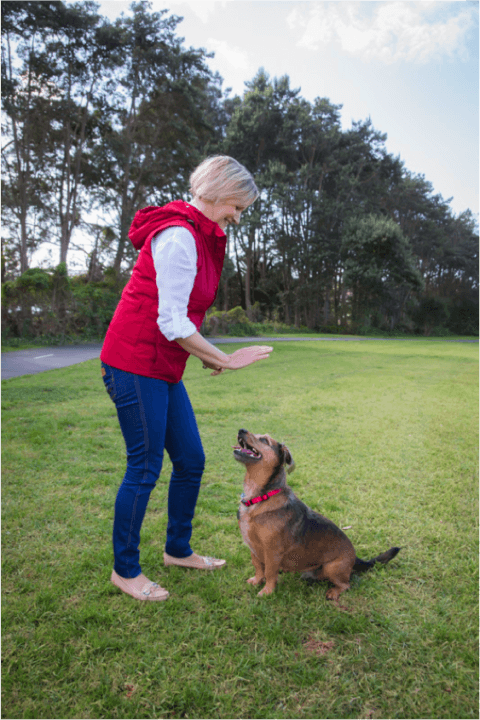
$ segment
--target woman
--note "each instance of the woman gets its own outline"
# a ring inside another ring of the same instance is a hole
[[[107,332],[101,355],[103,380],[116,408],[127,451],[127,469],[116,499],[113,535],[114,565],[111,581],[124,592],[140,600],[165,600],[169,593],[143,574],[139,562],[140,531],[150,494],[160,474],[164,450],[168,452],[173,465],[168,498],[168,521],[164,564],[203,569],[217,569],[226,561],[197,555],[190,547],[192,525],[205,459],[192,407],[181,379],[190,353],[197,357],[217,375],[228,369],[239,369],[269,356],[272,347],[251,346],[227,355],[206,341],[198,332],[208,308],[213,304],[220,279],[226,247],[225,229],[229,223],[239,224],[241,214],[259,195],[252,177],[244,167],[228,156],[215,156],[202,162],[190,176],[192,202],[175,201],[163,207],[148,207],[136,213],[128,236],[140,253]]]

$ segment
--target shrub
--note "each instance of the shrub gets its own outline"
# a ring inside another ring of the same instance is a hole
[[[431,335],[434,330],[436,335],[440,328],[445,328],[449,317],[447,306],[447,301],[437,297],[430,297],[426,296],[421,299],[417,307],[410,312],[411,316],[418,328],[423,330],[423,334],[427,336]]]
[[[462,335],[471,335],[478,336],[479,332],[479,305],[478,298],[473,299],[463,298],[457,302],[453,303],[449,310],[448,328],[452,333]]]
[[[204,327],[207,334],[226,334],[246,336],[255,334],[253,324],[249,321],[245,311],[242,307],[237,306],[226,312],[224,311],[217,311],[215,307],[210,310],[206,318]]]
[[[31,268],[14,281],[7,282],[2,285],[2,332],[5,337],[35,338],[40,337],[62,337],[81,334],[86,337],[100,336],[105,333],[120,297],[121,289],[109,276],[102,282],[87,282],[84,276],[68,277],[66,265],[62,263],[53,270],[49,271],[38,268]]]

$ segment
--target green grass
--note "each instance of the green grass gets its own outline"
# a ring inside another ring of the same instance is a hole
[[[55,336],[49,337],[41,336],[37,338],[22,338],[2,337],[1,353],[63,345],[78,345],[104,342],[102,337],[86,337],[82,335],[74,336]],[[361,337],[343,334],[329,334],[310,331],[293,330],[289,333],[273,331],[267,328],[264,332],[257,326],[257,334],[259,338],[263,335],[267,337],[284,338],[294,341],[295,335],[314,339],[323,338],[329,340],[361,338]],[[396,337],[395,333],[383,333],[377,332],[370,335],[371,339],[398,339],[424,341],[422,337],[399,333]],[[446,338],[433,336],[427,339],[431,341],[442,341],[446,339],[450,341],[465,340],[472,342],[478,342],[478,337],[470,336],[458,336],[450,335]],[[218,334],[207,338],[211,340],[215,337],[227,339],[227,335]],[[367,336],[362,336],[361,339],[367,339]]]
[[[278,342],[270,359],[241,371],[213,378],[190,358],[185,377],[206,451],[207,465],[194,523],[193,546],[197,552],[227,558],[228,567],[210,574],[162,566],[169,470],[168,460],[150,502],[142,532],[143,572],[169,589],[171,596],[165,603],[139,604],[108,583],[112,565],[111,528],[114,498],[124,471],[124,448],[113,405],[104,390],[97,361],[3,382],[2,575],[3,718],[478,718],[478,562],[477,531],[478,345],[435,342]],[[351,591],[342,596],[343,610],[325,600],[326,583],[309,586],[296,575],[284,575],[273,595],[262,599],[246,580],[252,573],[249,553],[236,526],[236,512],[242,485],[242,468],[233,460],[231,448],[240,427],[267,433],[287,443],[297,465],[288,482],[302,499],[347,530],[360,556],[367,558],[398,544],[403,550],[389,565],[353,579]]]

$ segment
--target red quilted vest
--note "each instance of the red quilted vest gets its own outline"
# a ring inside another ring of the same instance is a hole
[[[136,249],[141,250],[129,281],[125,287],[107,332],[100,357],[103,362],[121,370],[174,383],[181,380],[189,354],[176,341],[168,341],[161,332],[157,323],[158,313],[158,294],[155,269],[151,252],[151,240],[157,233],[171,226],[181,226],[186,228],[194,235],[197,253],[197,273],[189,300],[187,312],[188,317],[198,330],[202,324],[206,311],[213,303],[217,292],[222,270],[226,246],[226,236],[217,223],[210,220],[196,208],[182,201],[174,201],[162,207],[147,207],[137,212],[129,232],[129,237]]]

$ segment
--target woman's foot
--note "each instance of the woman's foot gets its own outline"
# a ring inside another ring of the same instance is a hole
[[[130,595],[138,600],[157,601],[166,600],[169,596],[168,591],[161,587],[156,583],[151,581],[142,573],[138,576],[132,579],[120,577],[113,569],[111,577],[111,582],[125,593]]]
[[[200,556],[194,553],[186,558],[178,558],[171,556],[164,552],[164,566],[176,565],[182,567],[206,570],[211,570],[219,568],[226,564],[226,560],[209,557]]]

